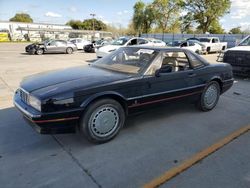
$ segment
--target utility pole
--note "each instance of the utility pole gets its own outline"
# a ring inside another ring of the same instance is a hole
[[[94,41],[95,37],[95,18],[96,14],[92,13],[89,15],[93,17],[92,19],[93,23],[92,22],[93,32],[92,41]]]

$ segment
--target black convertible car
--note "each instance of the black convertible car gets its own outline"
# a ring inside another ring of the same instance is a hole
[[[91,142],[102,143],[108,141],[116,136],[124,124],[127,115],[142,109],[151,107],[156,104],[173,101],[180,99],[192,99],[202,111],[208,111],[214,108],[219,100],[219,96],[230,88],[233,84],[232,69],[230,65],[225,63],[215,64],[211,64],[198,55],[184,49],[170,48],[128,47],[124,47],[119,49],[90,65],[34,75],[25,79],[21,82],[20,87],[16,92],[14,98],[14,104],[23,114],[26,120],[31,123],[36,130],[42,134],[67,133],[74,132],[79,128]]]

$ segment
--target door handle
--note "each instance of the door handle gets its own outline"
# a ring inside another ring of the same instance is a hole
[[[197,75],[194,73],[190,73],[189,72],[188,77],[195,77]]]

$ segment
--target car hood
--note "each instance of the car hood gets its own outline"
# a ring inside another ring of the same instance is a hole
[[[43,94],[46,93],[46,95],[54,95],[60,92],[64,92],[69,91],[75,88],[81,88],[81,89],[94,87],[125,79],[131,77],[131,75],[116,72],[112,72],[107,70],[91,66],[81,66],[79,67],[69,68],[67,69],[56,71],[47,72],[34,75],[27,77],[21,82],[20,87],[26,91],[30,93],[35,93],[35,96],[40,96],[41,98]]]
[[[250,46],[235,46],[237,47],[230,48],[225,51],[250,51]]]
[[[101,48],[100,46],[99,51],[104,52],[108,52],[114,50],[115,50],[122,47],[123,46],[117,45],[107,45],[102,47]]]

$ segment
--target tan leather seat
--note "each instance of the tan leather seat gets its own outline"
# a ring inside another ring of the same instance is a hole
[[[172,68],[172,72],[180,71],[179,70],[178,62],[175,57],[165,57],[163,60],[162,66],[167,65],[171,66]]]

